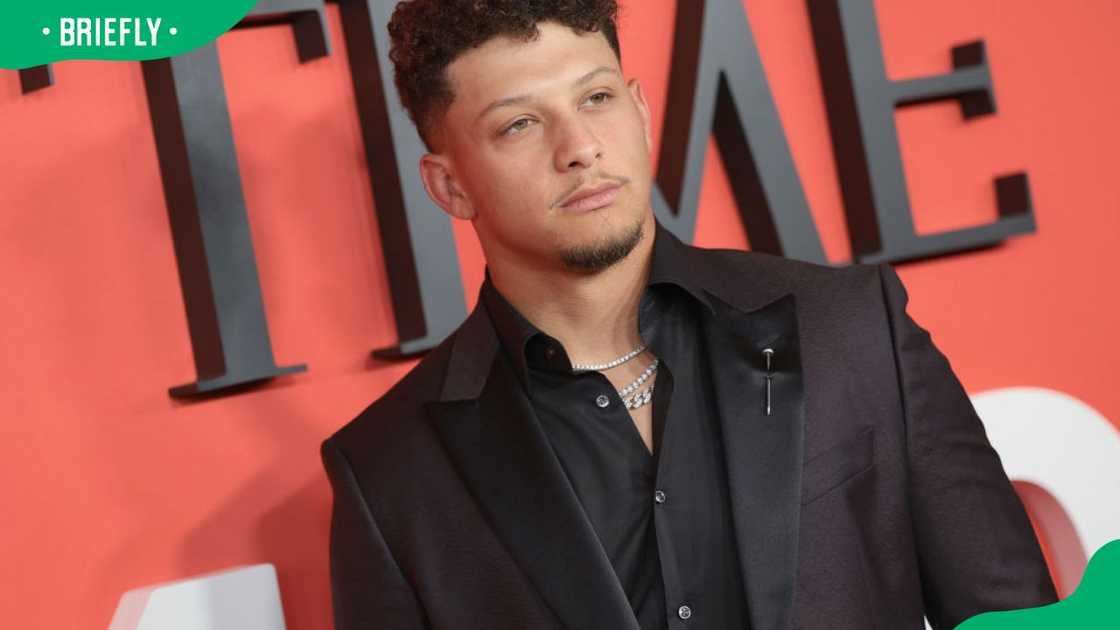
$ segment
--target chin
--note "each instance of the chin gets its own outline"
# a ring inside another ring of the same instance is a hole
[[[623,226],[612,226],[609,234],[600,233],[562,247],[560,258],[565,268],[575,271],[596,272],[610,267],[625,259],[634,249],[644,236],[643,222],[640,218]]]

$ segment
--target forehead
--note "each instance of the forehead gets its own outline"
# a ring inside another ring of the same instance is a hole
[[[498,36],[459,56],[447,69],[447,77],[454,94],[452,108],[467,109],[485,107],[490,101],[523,93],[533,93],[557,85],[567,85],[590,70],[602,66],[618,68],[618,61],[605,36],[598,32],[579,33],[566,26],[552,22],[542,22],[537,25],[540,35],[536,39],[525,41],[505,36]]]

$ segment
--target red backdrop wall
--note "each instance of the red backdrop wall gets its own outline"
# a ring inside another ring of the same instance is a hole
[[[0,449],[3,512],[0,525],[0,618],[8,628],[104,628],[127,589],[245,563],[272,562],[277,567],[288,628],[295,630],[331,627],[326,543],[331,495],[317,455],[320,441],[384,391],[413,365],[369,360],[369,350],[394,343],[396,336],[337,8],[327,7],[334,55],[299,65],[290,28],[279,26],[231,32],[218,41],[275,356],[279,364],[308,363],[309,371],[233,396],[189,404],[169,399],[167,387],[194,380],[193,363],[140,68],[135,63],[69,62],[57,64],[54,87],[22,96],[16,72],[0,72],[0,387],[3,397]],[[990,222],[996,215],[991,177],[1018,169],[1030,173],[1038,231],[994,249],[898,266],[911,295],[910,313],[931,331],[970,393],[1020,384],[1062,390],[1120,421],[1117,247],[1120,243],[1120,194],[1115,147],[1120,143],[1120,94],[1114,82],[1120,50],[1114,37],[1120,6],[1109,0],[1005,2],[998,0],[953,0],[930,3],[878,0],[876,5],[891,78],[949,71],[949,46],[976,38],[986,39],[999,112],[965,124],[955,104],[936,104],[898,112],[902,149],[919,232]],[[746,7],[796,164],[831,262],[851,257],[804,1],[749,0]],[[643,80],[658,128],[663,115],[675,2],[671,0],[629,0],[621,20],[625,71]],[[714,145],[710,148],[695,244],[748,248]],[[473,307],[482,272],[482,255],[469,225],[455,226],[468,305]]]

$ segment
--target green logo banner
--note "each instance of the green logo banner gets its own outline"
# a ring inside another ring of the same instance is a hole
[[[956,630],[1016,630],[1093,629],[1120,628],[1120,539],[1109,543],[1098,550],[1088,564],[1081,582],[1076,591],[1060,602],[1046,606],[1021,610],[993,612],[977,615],[958,626]]]
[[[0,24],[0,69],[22,69],[64,60],[83,59],[137,61],[176,56],[211,42],[237,24],[256,4],[256,0],[42,0],[30,2],[18,1],[10,3]]]

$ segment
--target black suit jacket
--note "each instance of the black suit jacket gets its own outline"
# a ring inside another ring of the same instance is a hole
[[[683,277],[709,294],[717,314],[704,311],[701,327],[713,369],[740,565],[753,630],[808,628],[921,629],[923,612],[935,628],[949,628],[982,611],[1038,606],[1057,599],[1029,521],[963,388],[927,333],[906,314],[907,293],[890,265],[822,266],[755,252],[702,249],[686,245],[658,225],[656,236]],[[511,368],[481,302],[463,324],[384,395],[322,444],[321,455],[334,492],[330,536],[330,561],[335,627],[340,630],[379,629],[493,630],[513,628],[639,630],[628,601]],[[773,348],[770,415],[765,410],[766,348]]]

